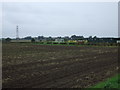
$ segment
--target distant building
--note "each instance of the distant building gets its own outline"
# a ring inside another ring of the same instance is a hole
[[[68,43],[76,43],[78,41],[76,40],[68,40]]]
[[[60,42],[64,42],[64,39],[57,39],[59,38],[55,39],[55,42],[62,43]]]
[[[80,44],[85,44],[89,42],[86,40],[78,40],[77,42]]]
[[[117,40],[117,43],[120,43],[120,40]]]
[[[40,40],[43,42],[44,42],[48,41],[45,39]]]

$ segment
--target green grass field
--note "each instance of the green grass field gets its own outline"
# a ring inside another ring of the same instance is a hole
[[[120,90],[120,74],[119,74],[115,76],[106,80],[105,82],[98,83],[98,84],[90,88],[119,88]]]

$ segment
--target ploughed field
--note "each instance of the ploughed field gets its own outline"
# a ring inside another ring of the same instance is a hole
[[[118,47],[114,47],[88,46],[73,46],[53,45],[39,45],[24,43],[3,43],[2,50],[3,48],[2,55],[2,66],[3,64],[2,71],[2,80],[3,88],[54,88],[86,88],[92,86],[93,86],[98,83],[105,80],[110,77],[115,75],[117,73],[118,67]]]

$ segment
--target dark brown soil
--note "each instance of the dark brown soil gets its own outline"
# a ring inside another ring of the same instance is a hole
[[[3,49],[2,62],[3,60],[2,66],[3,64],[2,72],[3,84],[3,88],[86,88],[96,84],[97,83],[103,81],[109,77],[113,76],[117,73],[118,65],[118,48],[116,47],[111,47],[91,46],[65,46],[59,45],[61,46],[55,45],[39,45],[15,43],[6,43],[8,44],[3,43]]]

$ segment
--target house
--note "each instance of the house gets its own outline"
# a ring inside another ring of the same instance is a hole
[[[80,44],[85,44],[89,42],[86,40],[78,40],[77,42]]]
[[[60,39],[58,38],[54,40],[56,41],[55,42],[61,43],[64,42],[64,39]]]
[[[68,40],[68,43],[77,43],[77,40]]]
[[[120,40],[117,40],[117,43],[120,43]]]

